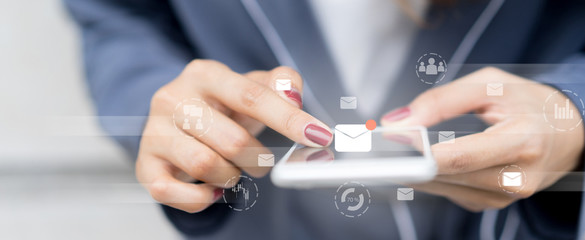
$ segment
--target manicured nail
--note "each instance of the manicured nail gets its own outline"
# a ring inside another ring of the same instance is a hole
[[[333,160],[332,156],[331,156],[327,150],[321,150],[314,153],[313,153],[307,157],[307,161],[326,161]]]
[[[222,188],[218,188],[214,190],[214,202],[218,200],[223,196],[223,190]]]
[[[332,133],[325,129],[325,128],[318,126],[314,124],[308,124],[305,129],[304,131],[306,138],[315,143],[321,146],[327,146],[332,140]]]
[[[398,121],[403,119],[407,117],[411,114],[410,108],[408,107],[401,107],[390,112],[385,115],[384,115],[382,119],[385,121],[393,122],[394,121]]]
[[[294,89],[283,91],[283,92],[289,99],[295,102],[298,106],[298,107],[302,108],[303,104],[302,103],[302,98],[298,90]]]

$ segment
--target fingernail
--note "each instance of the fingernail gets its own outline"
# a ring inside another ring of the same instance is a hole
[[[329,153],[325,150],[320,150],[320,151],[313,153],[307,157],[307,161],[326,161],[333,160]]]
[[[222,188],[218,188],[214,190],[214,202],[218,200],[223,196],[223,190]]]
[[[384,115],[382,119],[385,121],[393,122],[394,121],[398,121],[403,119],[407,117],[411,114],[410,108],[408,107],[401,107],[390,112],[385,115]]]
[[[332,133],[325,129],[325,128],[318,126],[314,124],[308,124],[305,129],[304,131],[306,138],[315,143],[321,146],[326,146],[331,142],[332,138]]]
[[[303,104],[302,103],[302,98],[299,91],[293,88],[294,89],[288,90],[283,91],[286,96],[291,100],[295,102],[298,106],[298,107],[302,108]]]

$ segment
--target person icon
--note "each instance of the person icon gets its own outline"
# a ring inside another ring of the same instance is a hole
[[[195,129],[198,130],[202,130],[203,128],[203,126],[201,118],[200,118],[198,119],[197,120],[196,126]]]
[[[425,74],[428,75],[437,75],[437,66],[435,64],[435,59],[433,58],[429,58],[428,61],[429,65],[426,66],[426,69]]]
[[[185,118],[184,121],[182,128],[185,130],[191,129],[190,128],[190,123],[188,118]]]
[[[437,69],[438,72],[445,72],[445,67],[443,66],[443,62],[441,62],[443,61],[439,62],[439,65]]]
[[[418,71],[421,72],[425,72],[426,70],[425,65],[424,67],[424,62],[420,62],[420,66],[418,67]]]

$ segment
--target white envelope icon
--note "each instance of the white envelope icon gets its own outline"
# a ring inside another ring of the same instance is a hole
[[[258,166],[261,167],[273,167],[275,163],[275,161],[274,154],[259,154],[258,157]]]
[[[522,186],[523,183],[522,172],[503,172],[502,175],[502,185],[505,186],[510,186],[517,187]]]
[[[292,88],[291,84],[291,80],[289,79],[277,79],[276,82],[276,90],[279,91],[290,91]]]
[[[369,152],[372,147],[372,133],[368,130],[364,124],[339,124],[335,126],[334,142],[335,140],[335,150],[339,152]]]
[[[340,100],[340,109],[356,109],[357,107],[357,98],[355,97],[351,97],[351,96],[349,97],[341,97]]]
[[[486,92],[487,96],[503,96],[503,94],[504,88],[503,83],[488,83],[486,86]]]
[[[453,131],[439,131],[438,136],[438,142],[441,143],[454,143],[455,141],[455,132]]]
[[[397,200],[404,201],[410,201],[414,200],[414,189],[412,188],[398,188],[397,191]]]

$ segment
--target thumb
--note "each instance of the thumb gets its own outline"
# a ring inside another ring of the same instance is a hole
[[[381,120],[382,126],[411,126],[420,125],[428,127],[437,124],[441,122],[475,110],[480,110],[486,106],[490,102],[485,94],[486,88],[481,71],[466,76],[449,84],[427,90],[421,94],[407,106],[396,109],[384,115]]]

